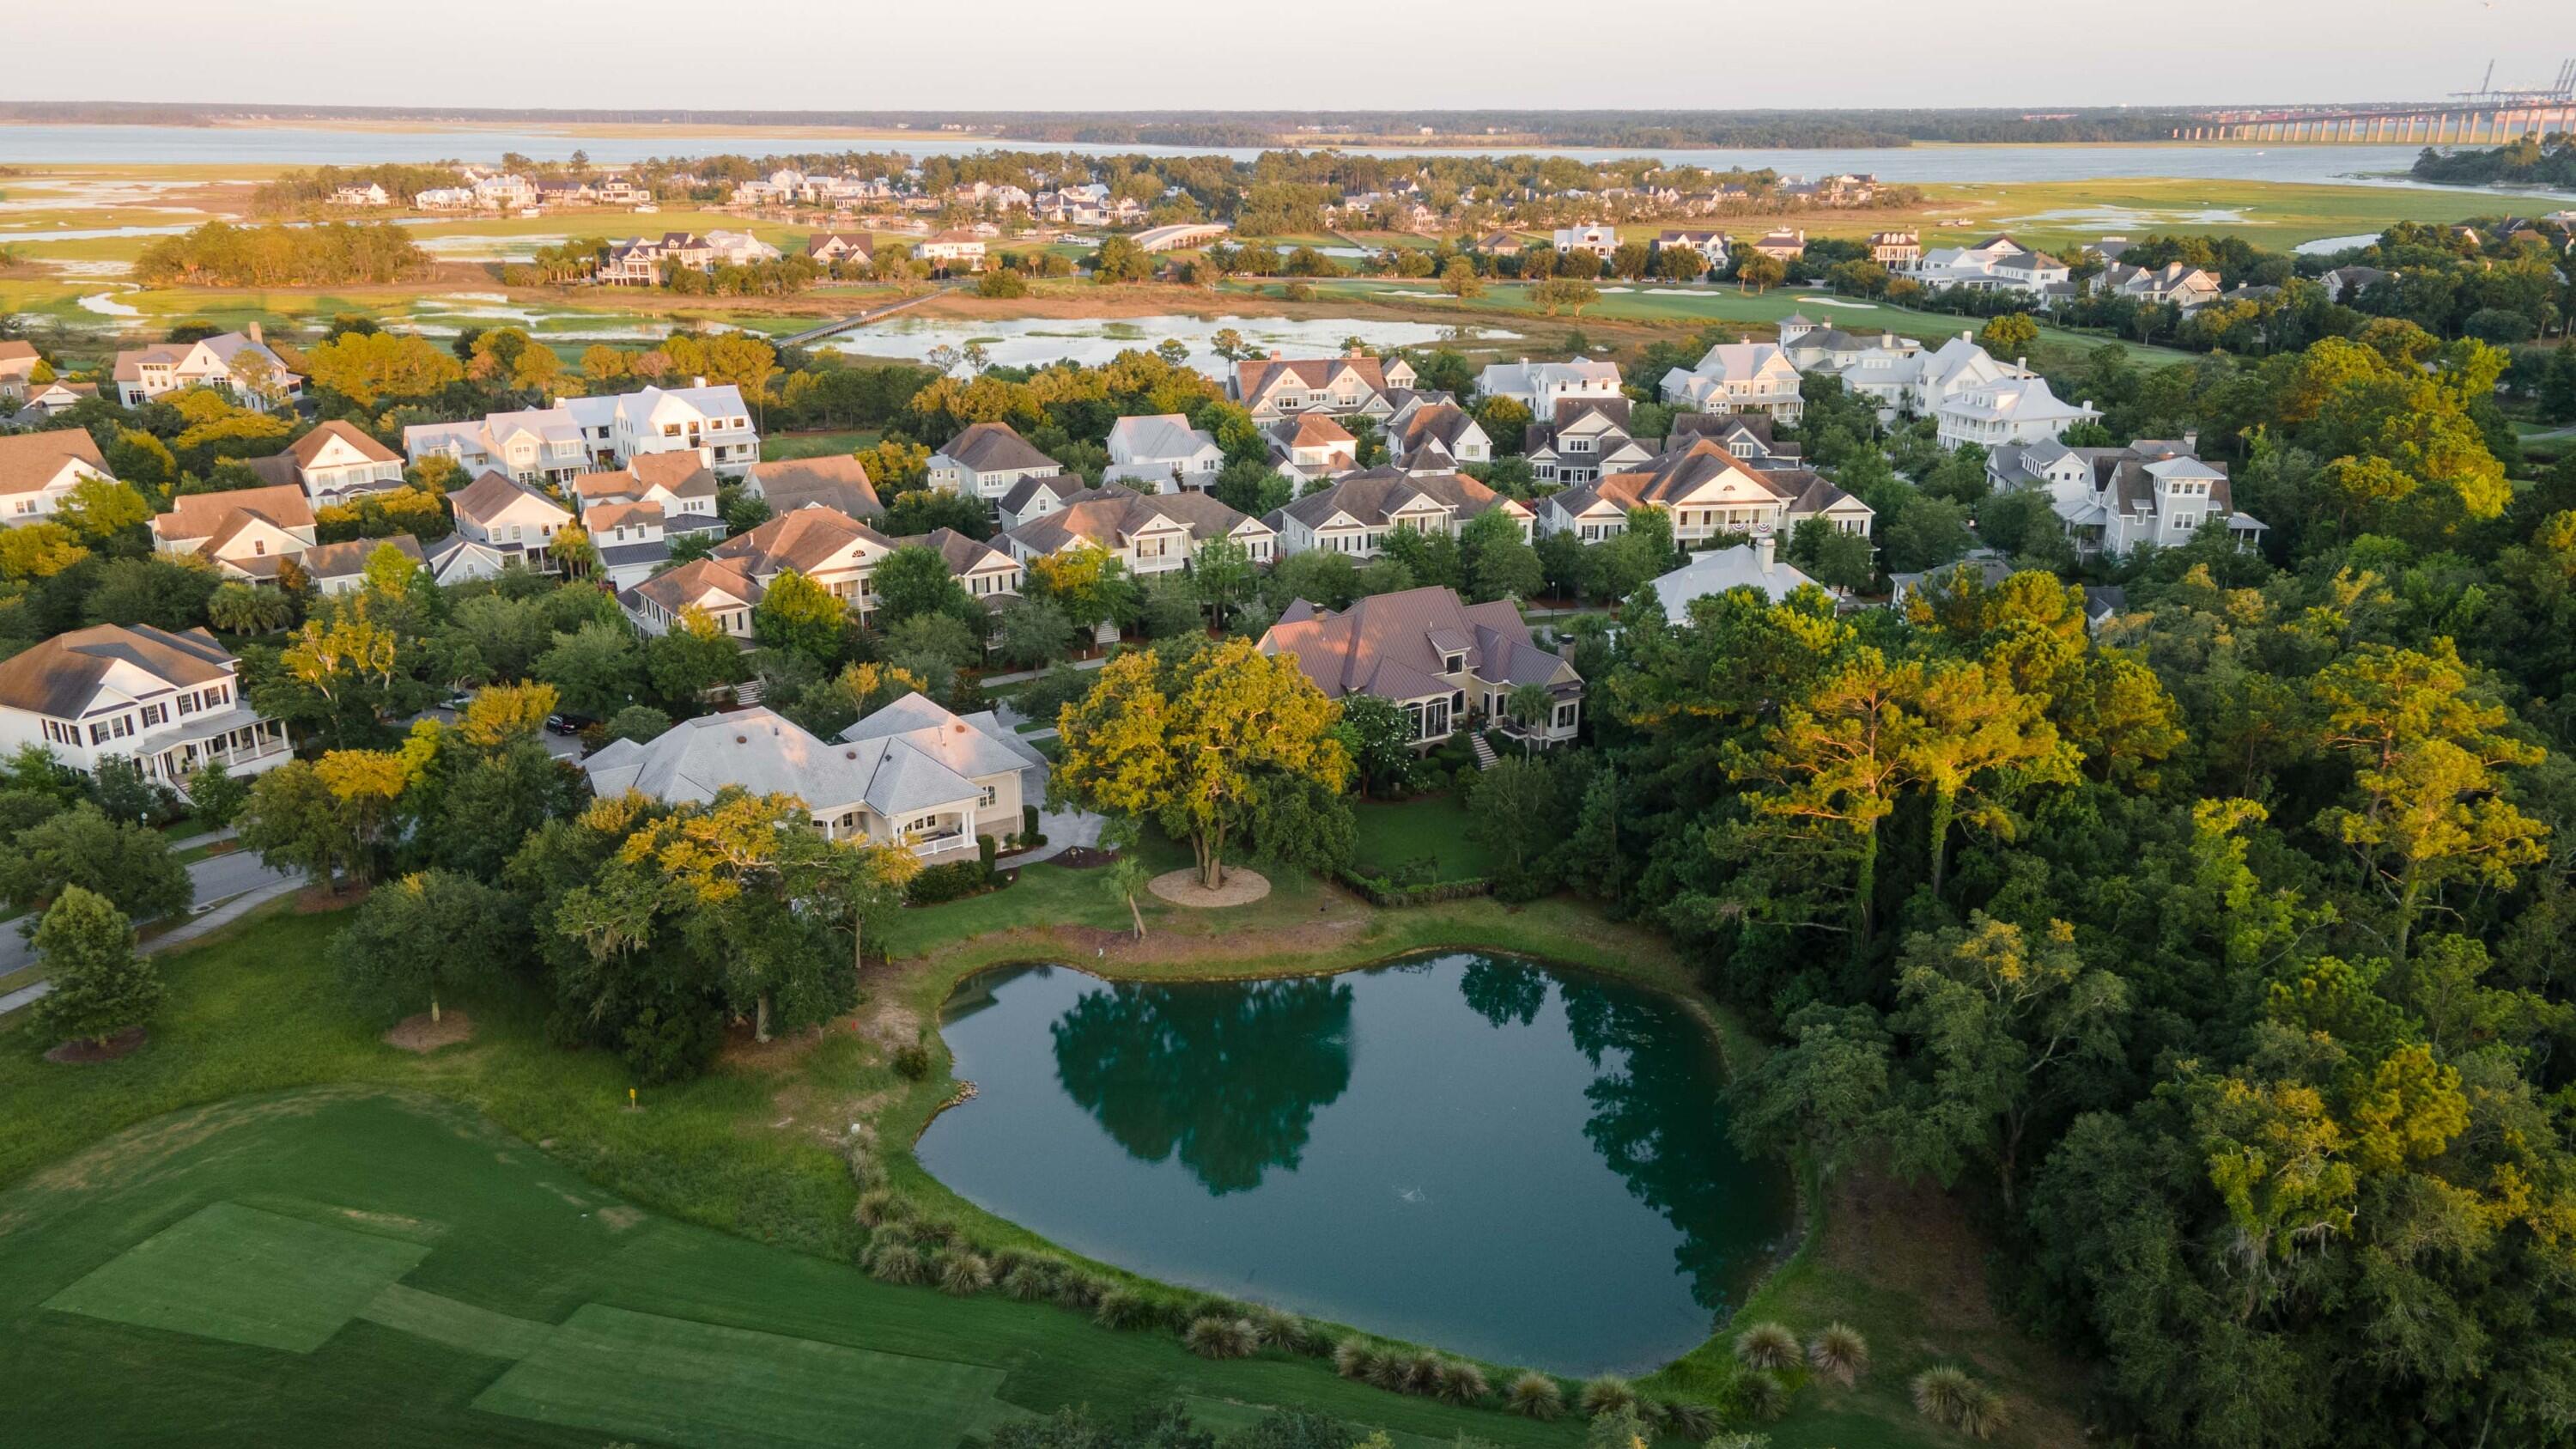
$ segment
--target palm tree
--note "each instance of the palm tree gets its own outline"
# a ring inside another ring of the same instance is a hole
[[[1552,692],[1547,685],[1533,682],[1517,685],[1505,698],[1505,713],[1521,729],[1525,753],[1533,748],[1538,731],[1552,716],[1555,706]]]

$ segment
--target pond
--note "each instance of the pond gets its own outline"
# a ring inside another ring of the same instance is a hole
[[[825,345],[860,356],[925,361],[935,349],[981,343],[991,364],[1036,367],[1063,360],[1100,366],[1124,351],[1151,349],[1164,340],[1178,341],[1189,349],[1188,364],[1212,376],[1225,377],[1232,368],[1215,350],[1215,333],[1235,330],[1248,346],[1299,357],[1335,354],[1353,336],[1377,351],[1450,342],[1515,341],[1520,334],[1499,328],[1372,319],[1160,315],[1109,320],[1045,318],[967,320],[895,316],[831,337]]]
[[[1494,954],[1439,954],[1341,975],[1243,982],[1109,983],[1066,967],[1007,968],[968,980],[943,1012],[942,1031],[976,1096],[936,1118],[916,1147],[924,1168],[967,1199],[1079,1253],[1142,1273],[1504,1363],[1574,1374],[1648,1371],[1702,1342],[1772,1260],[1790,1230],[1793,1197],[1783,1174],[1741,1159],[1727,1139],[1716,1047],[1683,1003],[1615,981]]]

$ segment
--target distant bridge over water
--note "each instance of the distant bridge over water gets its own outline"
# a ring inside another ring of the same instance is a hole
[[[2524,138],[2576,132],[2576,59],[2562,63],[2553,86],[2523,90],[2497,90],[2488,85],[2435,102],[2215,110],[2173,129],[2175,140],[2263,141],[2285,144],[2498,145]]]

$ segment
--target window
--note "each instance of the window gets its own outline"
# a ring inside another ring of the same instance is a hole
[[[1464,671],[1465,665],[1465,656],[1462,652],[1444,653],[1441,673],[1456,674]]]
[[[988,785],[982,788],[980,805],[985,808],[993,807],[997,802],[998,790],[996,786]]]
[[[142,724],[147,728],[165,723],[169,720],[169,706],[164,703],[155,703],[142,707]]]

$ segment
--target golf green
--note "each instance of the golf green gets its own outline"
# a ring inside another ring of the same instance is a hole
[[[373,1298],[428,1254],[424,1244],[331,1227],[227,1202],[218,1201],[123,1253],[48,1300],[46,1307],[89,1317],[302,1353],[318,1348]]]

